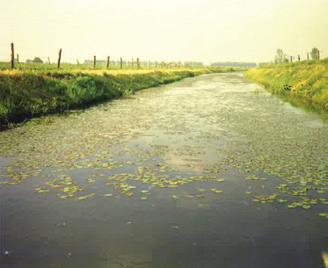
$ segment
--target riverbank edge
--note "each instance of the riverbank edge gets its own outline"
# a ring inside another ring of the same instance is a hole
[[[221,68],[202,68],[200,69],[170,70],[150,71],[112,72],[74,72],[70,71],[54,72],[0,72],[0,131],[17,126],[18,123],[23,123],[29,119],[55,113],[63,113],[75,109],[83,109],[99,103],[131,95],[140,90],[158,86],[178,81],[190,77],[206,74],[233,71],[233,69]]]
[[[276,95],[295,106],[299,106],[307,110],[315,111],[315,112],[327,114],[328,112],[328,61],[325,60],[320,62],[305,62],[291,64],[277,65],[272,65],[249,69],[245,73],[246,78],[263,86],[268,91]]]

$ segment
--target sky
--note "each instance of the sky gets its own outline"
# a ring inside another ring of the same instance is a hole
[[[272,61],[277,48],[281,48],[289,55],[301,54],[303,58],[312,47],[319,47],[323,56],[328,57],[328,0],[0,0],[0,60],[8,60],[10,53],[10,43],[14,41],[16,50],[22,61],[37,56],[55,61],[59,48],[63,48],[63,61],[69,62],[83,61],[97,55],[98,59],[110,56],[114,59],[121,57],[129,59],[138,57],[142,60],[175,61],[201,61],[207,63],[219,61],[238,61],[263,62]]]

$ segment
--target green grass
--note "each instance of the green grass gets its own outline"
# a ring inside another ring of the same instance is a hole
[[[184,69],[138,70],[113,70],[109,71],[103,70],[84,70],[69,68],[58,70],[37,69],[25,70],[6,70],[0,71],[0,129],[5,129],[13,123],[17,123],[30,118],[51,113],[59,113],[70,109],[81,108],[103,101],[113,99],[132,94],[137,90],[169,83],[197,75],[214,72],[220,72],[228,69],[218,68]]]
[[[323,60],[319,62],[315,61],[303,62],[299,62],[291,64],[271,65],[251,69],[246,72],[246,76],[250,79],[260,84],[261,84],[271,92],[281,96],[293,103],[302,104],[320,111],[328,111],[328,60]]]

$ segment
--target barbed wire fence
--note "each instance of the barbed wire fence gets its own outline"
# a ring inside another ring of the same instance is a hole
[[[65,54],[65,49],[59,48],[56,56],[42,55],[38,55],[32,59],[26,59],[23,61],[21,50],[16,47],[14,43],[7,44],[3,43],[0,43],[0,64],[2,69],[13,69],[17,68],[22,69],[29,67],[26,65],[31,64],[30,68],[34,68],[32,64],[36,63],[43,64],[43,66],[51,69],[54,68],[60,69],[64,64],[79,67],[98,69],[148,69],[171,68],[194,67],[204,66],[202,62],[196,62],[168,61],[170,62],[162,61],[158,61],[142,60],[138,57],[132,57],[128,59],[121,57],[118,59],[112,59],[110,55],[103,58],[105,59],[100,59],[95,55],[91,56],[90,59],[85,60],[82,62],[77,56],[75,60],[68,58]]]

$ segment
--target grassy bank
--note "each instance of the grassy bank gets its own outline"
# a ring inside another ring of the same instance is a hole
[[[204,68],[200,69],[184,69],[152,71],[150,70],[113,71],[95,70],[80,70],[42,71],[38,70],[24,71],[0,71],[0,129],[5,129],[12,123],[20,122],[26,119],[51,113],[63,112],[63,111],[76,108],[82,108],[98,102],[112,99],[132,94],[137,90],[160,85],[180,80],[185,78],[207,73],[223,71],[225,69],[209,69]]]
[[[317,110],[328,111],[328,60],[324,60],[319,62],[300,62],[292,64],[272,65],[265,66],[258,68],[251,69],[246,72],[246,76],[250,79],[264,86],[273,93],[282,96],[292,103],[300,103],[309,107],[315,108]]]

